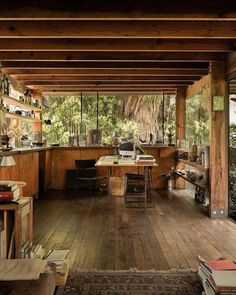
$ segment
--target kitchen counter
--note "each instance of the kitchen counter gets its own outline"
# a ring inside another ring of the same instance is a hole
[[[4,151],[0,152],[0,156],[13,155],[16,165],[11,167],[2,167],[0,170],[0,178],[3,180],[17,180],[26,182],[26,187],[24,187],[24,196],[37,196],[40,188],[42,187],[42,182],[44,188],[65,188],[67,181],[69,171],[75,171],[75,160],[86,159],[93,159],[97,160],[104,155],[112,155],[116,147],[110,146],[91,146],[81,147],[59,146],[45,146],[47,147],[19,148],[13,149],[9,151]],[[160,175],[169,173],[172,166],[175,166],[176,162],[176,148],[162,145],[142,145],[142,147],[146,152],[146,153],[154,156],[158,164],[158,168],[153,168],[152,175],[152,187],[155,189],[166,189],[166,180]],[[117,168],[113,171],[115,175],[123,175],[128,172],[131,173],[142,173],[141,169],[129,169]],[[98,172],[100,176],[107,176],[107,171],[105,168],[99,167]]]
[[[35,147],[27,147],[15,148],[11,150],[7,151],[1,151],[0,149],[0,156],[10,155],[26,153],[33,152],[37,152],[47,150],[72,150],[79,149],[77,150],[95,149],[99,149],[97,150],[104,149],[109,149],[113,150],[118,147],[112,146],[92,145],[90,146],[84,146],[86,147],[78,146],[55,146]],[[171,147],[163,145],[141,145],[141,146],[145,151],[145,149],[156,148],[161,149],[166,148],[171,149],[175,149],[175,147]]]

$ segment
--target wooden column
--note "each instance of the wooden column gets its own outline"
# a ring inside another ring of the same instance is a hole
[[[186,139],[186,89],[185,87],[181,87],[177,89],[176,104],[176,141]],[[178,177],[176,180],[175,185],[176,189],[185,189],[185,182],[182,178]],[[183,169],[185,164],[181,163],[177,163],[177,169]]]
[[[176,104],[176,139],[185,139],[186,128],[186,88],[184,87],[182,87],[177,89]]]
[[[228,137],[227,133],[228,121],[228,95],[226,87],[226,81],[225,77],[226,73],[226,66],[225,62],[214,62],[210,64],[211,90],[211,102],[213,102],[213,97],[220,96],[224,97],[224,110],[220,111],[214,111],[212,107],[211,112],[210,152],[210,185],[211,195],[210,200],[209,213],[211,217],[228,217]]]

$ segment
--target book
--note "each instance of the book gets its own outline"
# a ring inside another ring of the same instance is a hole
[[[21,190],[22,189],[18,188],[13,191],[0,191],[0,200],[10,200],[14,199],[18,197],[20,197]]]
[[[236,294],[236,275],[235,262],[228,259],[212,261],[206,261],[201,255],[198,260],[200,261],[197,273],[202,282],[206,295],[217,294]]]
[[[219,291],[228,289],[235,290],[236,292],[236,271],[226,270],[221,270],[223,271],[218,270],[214,270],[212,274],[212,278],[215,284],[217,291]]]
[[[236,263],[233,261],[229,259],[225,259],[223,260],[211,261],[207,261],[206,263],[208,267],[212,270],[236,270]]]
[[[53,263],[60,264],[62,263],[69,252],[69,250],[54,250],[46,257],[47,261]]]
[[[214,288],[213,290],[211,286],[208,281],[209,280],[205,280],[204,282],[203,280],[203,284],[204,290],[206,295],[215,295],[216,294]]]
[[[18,185],[16,184],[9,183],[11,184],[0,184],[0,192],[7,192],[16,190],[18,187]]]
[[[223,259],[211,261],[207,261],[206,259],[199,255],[198,257],[199,261],[199,265],[202,265],[208,272],[212,273],[212,271],[217,270],[236,270],[236,262],[229,259]]]
[[[26,241],[22,247],[21,250],[21,259],[28,258],[30,258],[30,251],[32,247],[32,241]]]

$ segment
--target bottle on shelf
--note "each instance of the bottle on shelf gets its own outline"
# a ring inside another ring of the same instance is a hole
[[[196,162],[195,161],[197,160],[198,154],[198,148],[195,140],[194,143],[192,146],[192,161]]]

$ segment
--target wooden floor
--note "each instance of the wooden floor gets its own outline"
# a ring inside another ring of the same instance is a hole
[[[145,213],[142,209],[126,208],[124,204],[123,198],[117,197],[112,199],[112,204],[108,205],[104,196],[90,199],[80,197],[78,192],[51,191],[45,196],[34,203],[34,243],[42,243],[46,249],[70,249],[69,258],[72,270],[93,269],[126,270],[134,267],[141,270],[152,269],[162,270],[173,268],[197,268],[197,258],[199,254],[208,259],[215,259],[221,257],[236,259],[236,224],[228,220],[216,220],[208,218],[204,209],[191,198],[186,191],[159,192],[156,196],[156,207],[147,209]]]

